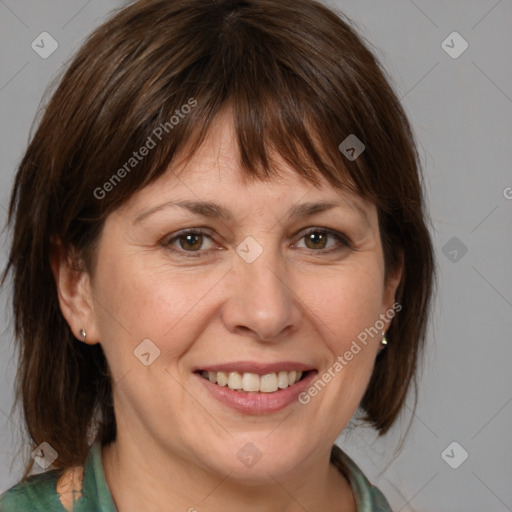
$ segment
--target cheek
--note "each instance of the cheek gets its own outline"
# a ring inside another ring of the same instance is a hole
[[[322,319],[325,326],[324,334],[332,351],[338,355],[348,350],[352,342],[362,333],[374,326],[382,312],[383,274],[377,261],[366,264],[360,265],[334,273],[320,286],[310,303],[317,316]],[[373,329],[373,343],[380,340],[380,334],[375,334]]]
[[[126,365],[133,363],[133,352],[143,340],[150,339],[165,356],[167,363],[176,360],[188,349],[204,327],[198,321],[197,312],[201,310],[201,300],[215,285],[222,273],[211,271],[202,275],[172,270],[165,266],[144,265],[144,259],[140,257],[117,259],[114,266],[105,254],[97,273],[101,280],[101,285],[95,292],[97,317],[100,339],[113,370],[124,361],[123,370],[126,371]]]
[[[326,366],[336,377],[331,380],[338,382],[334,386],[347,397],[347,393],[352,394],[355,401],[364,390],[371,375],[375,358],[381,339],[382,330],[378,328],[382,324],[379,320],[382,309],[383,276],[379,270],[378,261],[372,264],[351,268],[350,272],[340,273],[336,279],[332,278],[322,294],[317,295],[318,304],[317,309],[325,325],[323,336],[329,352],[329,360]]]
[[[314,311],[315,325],[320,329],[326,351],[323,365],[307,390],[298,399],[306,407],[311,407],[311,428],[328,430],[326,435],[335,439],[346,425],[356,410],[366,390],[373,371],[375,358],[381,338],[380,332],[372,330],[382,311],[383,274],[377,258],[360,265],[339,269],[321,280],[316,292],[308,303]]]

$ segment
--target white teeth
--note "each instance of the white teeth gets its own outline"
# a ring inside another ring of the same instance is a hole
[[[235,390],[242,389],[242,377],[240,373],[236,372],[230,372],[229,374],[228,383],[228,387]]]
[[[278,386],[280,389],[284,389],[288,387],[289,386],[288,373],[289,372],[284,371],[280,371],[278,374]]]
[[[273,372],[261,376],[255,373],[226,372],[202,371],[200,374],[211,382],[223,387],[227,386],[231,389],[241,392],[258,392],[271,393],[281,389],[285,389],[290,386],[299,381],[303,375],[303,371],[281,371],[277,373]]]
[[[278,381],[276,373],[272,373],[264,375],[260,378],[260,392],[273,392],[277,391],[278,387]]]
[[[256,392],[260,390],[260,378],[257,374],[253,373],[244,373],[242,379],[242,386],[244,391],[249,392]]]
[[[226,373],[224,372],[217,372],[217,384],[221,386],[226,386],[228,383],[228,377]]]

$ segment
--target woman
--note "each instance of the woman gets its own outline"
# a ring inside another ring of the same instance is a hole
[[[415,373],[425,334],[434,277],[434,261],[422,196],[421,172],[411,128],[380,66],[347,21],[313,0],[250,0],[244,1],[148,0],[125,7],[94,32],[75,57],[50,102],[17,172],[9,211],[14,236],[5,277],[13,274],[15,330],[20,349],[18,391],[33,452],[22,480],[0,498],[0,510],[137,511],[141,510],[204,511],[390,511],[386,498],[334,443],[358,407],[381,435],[387,432],[398,416]],[[28,478],[34,462],[48,471]]]

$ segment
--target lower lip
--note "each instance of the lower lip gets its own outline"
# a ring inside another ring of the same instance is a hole
[[[302,380],[286,388],[271,393],[238,391],[212,383],[197,373],[194,374],[205,388],[209,391],[216,400],[244,414],[252,414],[256,415],[275,412],[281,410],[298,401],[298,395],[309,387],[311,382],[316,374],[316,371],[310,371]]]

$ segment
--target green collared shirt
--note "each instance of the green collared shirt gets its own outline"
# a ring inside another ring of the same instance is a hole
[[[32,476],[19,483],[0,496],[0,512],[68,512],[61,502],[55,486],[63,471],[54,470]],[[73,512],[117,512],[115,505],[104,475],[101,458],[101,444],[97,442],[92,445],[84,467],[84,477],[81,495],[74,503]],[[331,461],[341,473],[347,477],[352,488],[357,506],[357,512],[392,512],[388,503],[379,489],[371,484],[353,460],[335,444],[331,453]]]

